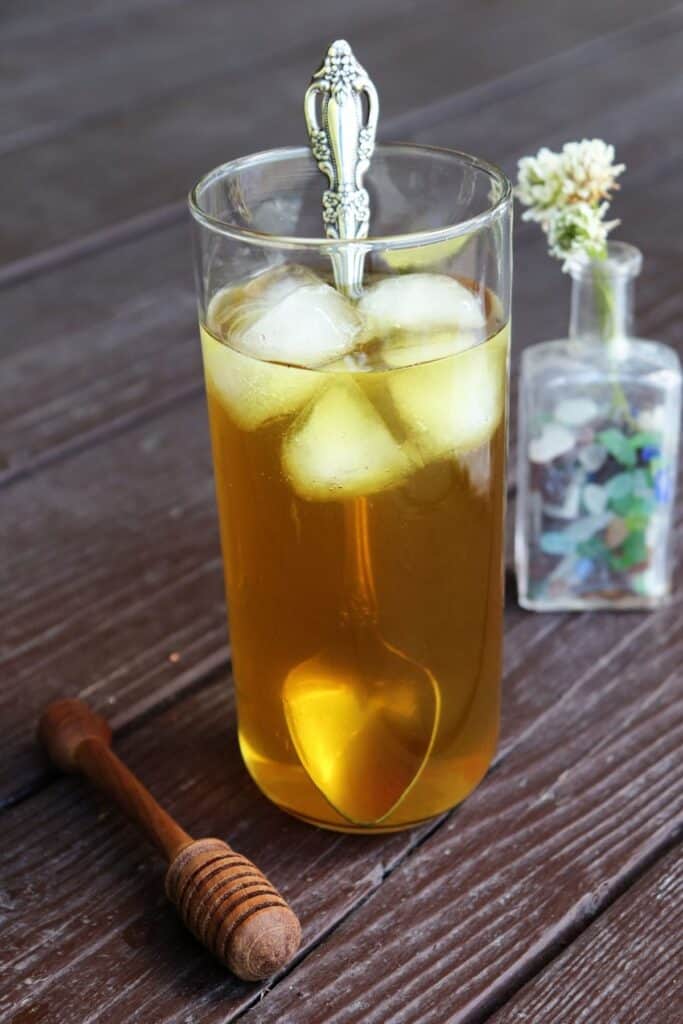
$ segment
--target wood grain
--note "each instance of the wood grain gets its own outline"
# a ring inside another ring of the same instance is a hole
[[[10,479],[50,455],[61,457],[75,445],[97,441],[111,425],[117,430],[181,403],[189,395],[202,393],[201,363],[196,324],[196,301],[191,271],[189,233],[185,225],[106,250],[91,258],[15,286],[4,293],[5,336],[0,413],[0,478]]]
[[[227,663],[223,592],[205,414],[199,403],[168,411],[166,415],[15,486],[4,494],[0,541],[4,553],[2,598],[3,728],[1,787],[4,796],[20,793],[28,781],[20,765],[41,769],[30,736],[41,702],[76,691],[118,724],[142,713],[180,687],[193,684],[197,674]]]
[[[3,38],[18,41],[27,36],[45,34],[48,16],[51,29],[61,28],[67,25],[81,27],[91,24],[95,21],[126,17],[141,9],[149,10],[152,6],[175,2],[172,0],[100,0],[95,6],[88,0],[62,0],[57,8],[50,0],[33,0],[29,6],[22,0],[6,0],[3,4]]]
[[[202,44],[203,25],[198,17],[186,42],[163,7],[153,9],[149,16],[170,23],[159,44],[137,47],[137,63],[122,85],[115,110],[0,158],[0,172],[7,191],[30,196],[30,204],[18,203],[5,210],[0,262],[7,265],[0,280],[31,272],[111,241],[113,228],[131,233],[146,232],[156,224],[183,216],[182,199],[193,182],[210,167],[244,152],[304,140],[300,109],[303,84],[334,34],[347,34],[373,75],[383,100],[382,133],[389,132],[392,118],[487,81],[499,80],[528,63],[545,63],[549,56],[602,33],[620,30],[644,17],[640,0],[622,0],[618,6],[592,4],[585,0],[569,5],[562,0],[523,0],[510,9],[500,0],[493,0],[484,17],[480,5],[463,0],[428,0],[418,6],[414,0],[378,0],[370,5],[354,0],[343,15],[331,15],[329,7],[297,1],[296,9],[306,6],[306,17],[263,30],[266,3],[241,0],[236,11],[252,27],[227,34],[215,29]],[[106,69],[121,77],[127,74],[126,62],[95,63],[98,49],[70,62],[68,75],[79,105],[94,103],[101,89],[110,104]],[[217,58],[227,70],[231,61],[239,64],[235,71],[204,80],[189,81],[170,93],[164,76],[182,76],[199,63],[207,75]],[[121,99],[141,76],[155,83],[158,92],[130,110]],[[37,99],[30,91],[26,104],[55,106],[54,84],[49,81]],[[163,48],[182,45],[184,56],[179,71]],[[656,0],[647,7],[649,17],[674,7],[670,0]],[[266,57],[281,37],[291,47],[275,60]],[[590,43],[589,54],[596,65],[602,60],[602,45]],[[212,0],[202,0],[220,21],[222,6]],[[265,73],[274,103],[264,102],[262,80]],[[255,50],[244,41],[255,33],[263,36]],[[96,168],[84,189],[84,168]],[[26,132],[27,114],[19,103],[18,112]],[[412,67],[412,73],[398,75],[397,68]],[[96,79],[83,65],[97,67]],[[254,66],[246,74],[245,58]]]
[[[680,845],[661,860],[621,897],[559,957],[490,1020],[490,1024],[528,1024],[539,1020],[547,1024],[616,1024],[633,1020],[641,1024],[677,1024],[683,1004],[683,972],[681,966],[681,935],[683,931],[683,851]]]
[[[267,80],[268,69],[279,64],[289,50],[310,44],[319,58],[330,31],[337,33],[345,22],[341,15],[334,17],[320,5],[312,6],[304,0],[288,0],[287,16],[279,19],[277,31],[264,29],[263,4],[252,0],[232,0],[228,11],[220,0],[160,0],[150,3],[126,3],[95,15],[63,11],[55,18],[43,10],[43,31],[35,30],[41,19],[35,10],[30,21],[9,17],[8,31],[0,36],[0,56],[7,69],[2,86],[6,101],[0,121],[0,151],[30,148],[30,156],[41,160],[40,141],[57,136],[77,135],[79,126],[106,116],[113,120],[136,113],[152,101],[176,105],[187,91],[206,96],[212,90],[215,79]],[[362,34],[377,17],[389,17],[388,4],[380,0],[369,9],[357,0],[349,0],[348,24]],[[398,0],[394,5],[397,17],[415,8],[411,0]],[[426,0],[428,10],[435,0]]]

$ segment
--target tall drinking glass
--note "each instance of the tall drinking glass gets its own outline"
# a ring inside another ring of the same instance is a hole
[[[365,182],[370,195],[373,237],[348,243],[320,237],[322,178],[307,149],[278,149],[233,161],[209,173],[191,193],[202,344],[231,632],[241,749],[247,768],[262,791],[280,807],[315,824],[347,831],[389,831],[417,824],[457,804],[477,785],[491,761],[498,734],[502,633],[506,420],[511,261],[510,184],[498,169],[462,153],[415,146],[378,146]],[[350,247],[364,260],[363,292],[351,299],[334,289],[334,267]]]

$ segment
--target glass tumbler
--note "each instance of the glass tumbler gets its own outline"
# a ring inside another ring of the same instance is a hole
[[[346,243],[321,237],[323,180],[308,149],[278,149],[235,160],[207,174],[191,193],[201,336],[231,634],[241,753],[259,789],[281,808],[319,826],[348,831],[389,831],[414,825],[455,805],[475,787],[490,765],[498,734],[502,635],[504,514],[511,252],[510,184],[498,169],[462,153],[413,146],[378,146],[366,179],[371,205],[371,237]],[[351,299],[334,289],[335,263],[351,256],[364,261],[363,292]]]

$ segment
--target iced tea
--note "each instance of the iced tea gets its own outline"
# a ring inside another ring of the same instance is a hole
[[[344,830],[391,830],[424,820],[456,804],[472,790],[489,766],[497,738],[502,634],[502,567],[508,330],[495,295],[446,275],[414,273],[368,280],[362,298],[354,304],[303,267],[284,266],[214,295],[201,331],[224,562],[230,598],[230,623],[241,749],[250,774],[267,796],[281,807],[316,824]]]

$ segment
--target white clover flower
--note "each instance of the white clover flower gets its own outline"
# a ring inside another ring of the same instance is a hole
[[[616,183],[616,178],[625,170],[625,165],[614,163],[615,154],[614,147],[599,139],[589,140],[585,139],[580,142],[570,142],[564,145],[559,158],[562,181],[562,192],[566,202],[580,202],[597,203],[611,198],[611,193],[619,187]]]
[[[587,202],[579,201],[558,208],[546,219],[545,228],[548,238],[550,254],[564,260],[563,270],[567,271],[572,260],[578,256],[584,255],[590,258],[604,258],[608,233],[620,222],[616,220],[608,222],[603,219],[608,207],[607,203],[596,206]]]
[[[522,158],[518,165],[518,183],[514,193],[527,208],[523,216],[525,220],[538,221],[547,236],[551,255],[564,259],[563,269],[567,270],[571,260],[582,253],[591,258],[605,258],[607,235],[620,222],[604,220],[612,193],[618,186],[615,179],[624,171],[624,165],[615,163],[614,147],[599,139],[566,143],[559,153],[542,147],[535,156]]]
[[[541,220],[543,211],[553,206],[562,196],[563,185],[560,154],[555,153],[544,147],[536,155],[520,159],[518,166],[518,182],[515,192],[518,199],[529,208],[524,215],[525,219]]]

